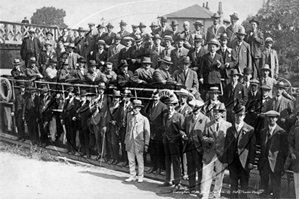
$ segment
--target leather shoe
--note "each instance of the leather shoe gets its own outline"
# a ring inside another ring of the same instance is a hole
[[[129,178],[124,181],[127,182],[135,181],[137,179],[134,177],[129,177]]]
[[[150,174],[151,173],[155,171],[153,167],[151,167],[146,173]]]
[[[168,187],[173,185],[169,182],[165,182],[162,184],[158,186],[161,187]]]
[[[156,175],[160,175],[162,170],[163,169],[158,168],[156,171]]]

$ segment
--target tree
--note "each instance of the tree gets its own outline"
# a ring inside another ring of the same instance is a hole
[[[54,7],[43,7],[41,8],[36,10],[36,11],[31,18],[31,22],[32,24],[45,25],[55,25],[61,28],[67,27],[67,26],[64,22],[64,17],[66,16],[66,12],[62,9],[58,9]]]
[[[264,34],[264,37],[272,37],[275,42],[273,46],[276,51],[278,52],[280,67],[294,72],[298,70],[299,66],[298,62],[299,60],[299,4],[299,0],[267,0],[264,6],[258,12],[255,16],[260,22],[259,27]],[[242,23],[247,31],[249,27],[250,29],[249,21],[253,16],[248,16],[246,20]]]

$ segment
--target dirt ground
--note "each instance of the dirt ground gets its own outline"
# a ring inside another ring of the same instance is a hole
[[[45,198],[70,199],[68,198],[74,199],[78,198],[83,199],[95,198],[102,199],[126,199],[126,198],[130,199],[173,198],[197,198],[189,195],[171,193],[171,188],[166,188],[158,187],[161,182],[156,181],[149,179],[145,179],[143,183],[134,182],[130,183],[123,182],[129,176],[128,174],[103,168],[78,166],[72,164],[57,162],[44,162],[5,152],[0,152],[0,199],[21,199],[36,198],[41,199]]]

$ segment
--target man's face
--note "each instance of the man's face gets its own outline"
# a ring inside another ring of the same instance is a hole
[[[137,32],[138,28],[136,27],[132,27],[132,30],[134,33]]]
[[[167,47],[170,47],[171,45],[171,41],[170,40],[166,40],[165,43]]]
[[[114,41],[116,45],[120,44],[121,40],[117,39],[114,40]]]
[[[156,39],[155,38],[154,43],[156,46],[160,46],[161,42],[161,39]]]
[[[73,97],[74,95],[74,93],[70,92],[68,94],[69,98]]]
[[[151,46],[153,43],[153,39],[152,38],[148,38],[146,41],[146,43],[147,43]]]
[[[126,47],[130,47],[132,45],[132,41],[130,40],[126,40],[126,44],[125,42],[126,46]]]
[[[157,28],[158,27],[152,26],[150,27],[152,32],[154,32]]]
[[[99,96],[100,95],[104,94],[104,89],[99,89],[98,92]]]
[[[220,39],[220,43],[222,47],[225,47],[227,44],[227,40],[226,39],[222,39],[221,41]]]
[[[274,126],[276,123],[278,119],[278,117],[270,116],[268,116],[268,121],[270,126]]]
[[[74,51],[74,49],[70,47],[67,48],[68,52],[70,52],[70,53]]]
[[[122,65],[121,70],[124,74],[128,72],[128,66],[123,66]]]
[[[262,88],[262,93],[264,97],[268,96],[269,94],[269,90],[263,89]]]
[[[175,110],[175,104],[167,104],[168,110],[170,112],[176,111]]]
[[[34,37],[35,33],[36,32],[30,32],[30,37]]]
[[[187,97],[185,96],[179,96],[179,101],[180,105],[183,105],[187,103]]]
[[[263,70],[263,75],[264,77],[268,77],[269,75],[269,70]]]
[[[51,49],[51,45],[46,45],[46,51],[50,51]]]
[[[51,66],[54,70],[55,69],[57,65],[56,63],[52,63]]]
[[[184,47],[183,46],[183,42],[184,44],[183,40],[178,40],[177,43],[176,43],[178,48]]]
[[[271,43],[273,42],[267,42],[266,45],[267,48],[271,48],[273,44]]]
[[[145,27],[139,27],[141,33],[144,33],[145,31]]]
[[[120,98],[116,97],[114,97],[113,100],[113,102],[115,105],[119,103],[120,102]]]
[[[215,109],[213,111],[213,116],[216,121],[218,121],[222,116],[222,114],[219,110]]]
[[[278,87],[276,89],[276,95],[277,97],[281,96],[284,90],[284,88]]]
[[[99,46],[98,44],[98,49],[100,50],[104,50],[104,45],[100,44]]]
[[[246,114],[240,113],[239,114],[235,114],[235,123],[238,124],[239,124],[244,121],[245,115]]]
[[[187,70],[189,68],[190,64],[188,63],[184,63],[180,64],[183,69],[183,70]]]
[[[81,100],[84,101],[88,100],[87,99],[87,96],[81,96]]]
[[[255,22],[251,22],[251,26],[252,30],[256,30],[257,28],[257,23]]]
[[[143,66],[145,69],[149,69],[151,66],[151,64],[144,63]]]
[[[201,30],[201,26],[197,24],[195,25],[194,26],[196,31],[200,31]]]
[[[252,92],[256,92],[258,89],[258,85],[253,85],[252,83],[251,88]]]
[[[109,33],[112,32],[113,28],[111,27],[107,28],[107,29]]]
[[[51,34],[47,34],[47,38],[48,40],[52,40],[52,35]]]
[[[238,34],[237,37],[239,41],[243,41],[245,36],[246,35],[240,34]]]
[[[220,95],[216,92],[211,92],[210,95],[210,99],[213,101],[217,101],[219,96]]]
[[[21,94],[25,94],[25,88],[21,88]]]
[[[230,19],[232,24],[234,25],[237,21],[237,20],[238,19],[234,18],[231,17]]]
[[[34,62],[32,62],[31,65],[32,68],[36,66],[36,63]]]
[[[235,83],[238,81],[239,77],[238,75],[233,75],[232,78],[232,82]]]
[[[189,24],[183,24],[183,27],[184,31],[188,31],[189,29]]]
[[[161,21],[161,26],[164,27],[166,26],[166,21]]]
[[[78,32],[80,37],[83,37],[84,36],[84,32],[82,31],[80,31]]]
[[[172,29],[175,33],[178,29],[178,26],[177,25],[173,25],[172,28]]]
[[[252,74],[245,74],[244,77],[244,81],[246,82],[250,81],[251,77],[252,79]]]
[[[104,32],[104,28],[100,27],[96,30],[98,30],[98,33],[100,33]]]
[[[163,62],[161,62],[162,69],[166,71],[168,71],[170,69],[170,65]]]
[[[217,51],[217,46],[212,44],[208,45],[208,48],[209,52],[214,53]]]
[[[213,20],[213,24],[216,25],[219,23],[219,19],[218,18],[214,18]]]
[[[83,63],[79,63],[78,68],[79,70],[83,70],[84,68],[84,64]]]
[[[128,96],[124,96],[126,97],[123,97],[123,101],[126,103],[130,101],[130,98]]]
[[[158,93],[153,96],[153,100],[156,104],[160,99],[159,94]]]
[[[202,42],[200,41],[195,41],[195,47],[197,48],[201,47]]]
[[[126,29],[126,25],[120,25],[120,30],[123,31]]]
[[[139,113],[140,113],[141,107],[139,107],[135,106],[134,108],[133,106],[133,114],[135,115]]]
[[[96,66],[90,66],[89,69],[90,67],[90,71],[94,73],[95,71],[96,73]]]
[[[106,68],[106,73],[109,74],[111,73],[112,69],[112,65],[107,65]]]

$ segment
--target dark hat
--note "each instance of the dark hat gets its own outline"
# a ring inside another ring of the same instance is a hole
[[[185,38],[183,34],[178,34],[176,38],[176,41],[185,41]]]
[[[73,88],[72,86],[68,88],[64,91],[71,93],[75,93],[75,91],[74,86]]]
[[[221,33],[219,37],[219,40],[224,41],[224,40],[228,40],[228,37],[226,33]]]
[[[163,62],[167,64],[171,65],[174,63],[171,61],[171,57],[167,56],[163,57],[165,58],[159,59],[159,62]]]
[[[246,35],[245,29],[243,28],[239,28],[237,32],[234,34],[241,35]]]
[[[159,34],[155,34],[153,38],[154,40],[157,39],[163,40],[162,39]]]
[[[171,22],[171,26],[175,26],[179,25],[177,21],[178,20],[174,20]]]
[[[78,60],[78,63],[86,63],[86,59],[84,57],[80,57]]]
[[[234,18],[238,20],[239,18],[237,13],[233,13],[233,14],[229,16],[232,18]]]
[[[257,18],[253,18],[248,22],[250,23],[254,22],[258,24],[256,25],[259,25],[259,22]]]
[[[128,67],[128,64],[126,60],[121,60],[120,63],[120,67]]]
[[[233,112],[236,114],[246,114],[246,110],[245,106],[240,105],[242,104],[238,104],[233,108]]]
[[[143,107],[142,102],[143,101],[139,100],[135,99],[135,101],[134,99],[132,103],[133,107]]]
[[[172,94],[168,97],[166,98],[168,99],[164,100],[164,103],[167,104],[177,104],[178,103],[178,99],[174,93]]]
[[[120,34],[116,34],[115,38],[113,39],[118,40],[122,40],[122,38]]]
[[[220,17],[221,16],[217,13],[214,13],[211,18],[215,18],[219,19]]]
[[[161,17],[161,21],[167,22],[167,18],[168,17],[165,16]]]
[[[274,43],[273,39],[270,37],[268,37],[265,39],[265,43]]]
[[[157,22],[152,22],[150,26],[151,27],[157,27],[159,26],[155,23]]]
[[[245,67],[243,71],[243,75],[250,74],[254,73],[253,72],[251,68],[249,67]]]
[[[146,25],[142,22],[140,22],[139,27],[146,27]]]
[[[151,59],[150,57],[143,57],[141,64],[152,64]]]
[[[25,85],[23,84],[21,84],[20,87],[21,89],[25,89]]]
[[[97,45],[101,45],[105,46],[106,44],[104,40],[98,40]]]
[[[264,65],[264,66],[259,69],[262,70],[267,70],[271,72],[270,66],[267,64]]]
[[[251,80],[250,81],[250,85],[254,85],[258,86],[260,83],[257,79],[253,79]]]
[[[135,37],[135,42],[138,43],[142,41],[143,39],[141,35],[139,34],[138,33]]]
[[[54,57],[48,61],[50,62],[48,63],[57,63],[58,61],[56,57]]]
[[[87,26],[93,26],[91,27],[95,26],[95,23],[91,22],[87,24],[89,25]]]
[[[83,32],[84,31],[83,27],[79,27],[77,31],[79,32]]]
[[[182,63],[185,64],[190,64],[191,62],[190,57],[188,56],[184,56],[182,60]]]
[[[203,22],[201,20],[197,20],[192,24],[195,25],[203,26]]]
[[[20,59],[14,59],[13,64],[14,66],[21,65],[21,63]]]
[[[106,27],[102,24],[98,24],[96,28],[98,29],[100,28],[104,28]]]
[[[122,20],[120,22],[120,26],[121,24],[123,26],[124,24],[124,26],[128,24]]]
[[[207,92],[212,93],[216,93],[220,94],[221,93],[219,89],[219,87],[215,86],[217,87],[210,87],[209,91]]]
[[[202,35],[197,34],[196,36],[195,34],[194,41],[201,41],[199,42],[203,41],[203,39]]]
[[[105,26],[108,28],[114,28],[114,26],[110,23],[109,23]]]
[[[36,93],[37,91],[37,89],[35,88],[29,88],[28,87],[27,92],[31,94],[33,93]]]
[[[264,84],[260,86],[261,89],[270,90],[272,90],[271,87],[266,84]]]
[[[36,63],[37,62],[35,57],[31,57],[30,60],[31,63]]]
[[[123,37],[123,39],[124,41],[129,40],[134,41],[134,39],[133,38],[129,36],[127,36]]]
[[[276,88],[284,88],[284,89],[290,86],[288,85],[284,82],[282,81],[278,81],[275,85]]]
[[[43,93],[49,92],[49,89],[45,86],[42,88],[41,88],[37,90]]]
[[[106,89],[106,86],[104,82],[101,82],[98,84],[98,88],[104,90]]]
[[[238,71],[237,69],[232,69],[234,70],[231,70],[230,76],[237,75],[242,76]]]
[[[163,39],[165,40],[163,41],[167,41],[168,40],[172,42],[173,41],[172,36],[168,35],[165,35]]]
[[[211,45],[216,45],[218,48],[220,45],[220,44],[217,39],[214,38],[212,39],[206,44]]]
[[[51,34],[53,37],[53,33],[49,31],[48,32],[47,30],[46,35]]]
[[[134,24],[130,25],[134,28],[138,28],[138,25]]]
[[[90,67],[97,66],[98,65],[96,61],[94,60],[90,60],[88,66]]]
[[[269,117],[279,117],[280,115],[280,113],[274,110],[271,110],[263,114],[266,116]]]
[[[154,37],[153,36],[153,35],[148,33],[147,32],[144,36],[145,40],[147,40]]]

